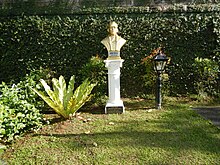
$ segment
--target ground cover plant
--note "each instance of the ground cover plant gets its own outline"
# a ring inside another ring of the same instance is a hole
[[[24,76],[23,80],[16,84],[12,82],[9,84],[2,82],[0,85],[0,92],[1,90],[0,97],[0,141],[8,143],[13,141],[17,137],[18,137],[26,132],[30,131],[34,131],[42,127],[45,121],[41,113],[44,105],[43,102],[38,99],[38,96],[29,88],[35,88],[39,89],[40,87],[38,83],[39,77],[45,77],[46,71],[39,70],[37,71],[33,71],[28,75]]]
[[[47,126],[37,133],[26,136],[21,138],[11,145],[1,157],[1,159],[9,164],[63,164],[69,165],[76,164],[159,164],[218,164],[220,161],[220,130],[209,122],[190,109],[194,104],[187,99],[181,98],[165,98],[163,106],[163,110],[159,111],[150,109],[154,106],[154,100],[150,99],[124,99],[126,110],[126,114],[113,114],[109,115],[101,114],[96,110],[78,113],[74,119],[57,122]],[[50,116],[51,119],[55,119],[56,116]]]

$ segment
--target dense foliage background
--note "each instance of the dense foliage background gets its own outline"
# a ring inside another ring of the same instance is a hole
[[[8,82],[12,80],[17,81],[32,70],[37,69],[41,67],[55,71],[57,75],[63,75],[68,78],[72,75],[76,75],[79,80],[82,75],[81,69],[88,63],[92,56],[98,56],[104,59],[108,56],[105,47],[99,42],[107,35],[106,26],[110,20],[115,20],[119,25],[120,35],[128,41],[121,50],[121,56],[125,61],[122,68],[121,87],[123,96],[139,96],[152,93],[154,86],[145,85],[147,81],[151,81],[146,78],[146,67],[142,64],[142,59],[150,54],[152,50],[160,46],[165,46],[165,53],[172,59],[167,69],[168,77],[165,84],[169,94],[179,94],[198,93],[196,82],[200,80],[203,75],[205,66],[201,68],[201,72],[196,72],[198,67],[194,64],[196,58],[206,58],[212,61],[218,71],[220,35],[220,18],[218,5],[211,5],[209,6],[182,6],[167,8],[159,8],[152,10],[148,8],[121,8],[99,9],[87,9],[74,14],[52,15],[46,15],[42,16],[38,15],[30,16],[26,15],[16,16],[5,16],[0,18],[0,70],[1,68],[0,77],[1,81]],[[212,79],[211,87],[218,95],[218,73]],[[205,80],[204,86],[210,93],[210,82]],[[211,72],[205,77],[210,80]],[[152,74],[155,73],[151,70]]]

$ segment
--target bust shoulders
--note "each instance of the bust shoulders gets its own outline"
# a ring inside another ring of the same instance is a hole
[[[117,36],[108,36],[101,41],[102,44],[106,47],[108,51],[120,51],[121,48],[125,43],[127,41],[120,36],[116,35]]]

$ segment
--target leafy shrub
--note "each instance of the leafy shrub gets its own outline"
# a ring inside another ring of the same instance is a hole
[[[146,86],[146,92],[147,90],[148,94],[155,94],[156,90],[156,83],[157,75],[155,70],[155,66],[154,59],[156,55],[158,55],[159,52],[163,52],[161,53],[165,54],[164,49],[165,48],[159,47],[151,51],[150,55],[148,55],[144,58],[142,60],[142,64],[144,65],[145,69],[145,75],[143,76],[144,82],[145,88]],[[162,89],[163,93],[169,94],[169,75],[165,72],[161,73],[163,84],[164,87]],[[171,58],[169,57],[168,56],[169,60],[166,66],[170,64]]]
[[[92,94],[93,92],[93,96],[91,102],[97,104],[102,104],[106,101],[107,89],[107,70],[105,66],[104,60],[102,59],[98,56],[92,56],[94,57],[90,58],[89,62],[84,65],[80,71],[80,75],[79,73],[81,79],[89,79],[92,83],[96,83],[97,84],[94,88]]]
[[[18,94],[20,99],[26,100],[27,102],[34,105],[37,109],[41,110],[41,111],[45,109],[45,106],[43,101],[39,99],[38,95],[32,90],[31,89],[31,88],[42,89],[42,86],[39,81],[42,77],[43,78],[50,83],[52,82],[49,82],[51,77],[54,76],[54,72],[47,69],[40,68],[39,70],[34,70],[32,71],[23,78],[22,78],[20,82],[16,84],[17,89],[19,89],[19,93]]]
[[[155,87],[156,77],[157,77],[155,73],[154,64],[154,59],[157,54],[158,54],[161,49],[160,46],[159,48],[152,50],[151,54],[146,56],[146,57],[142,59],[142,63],[144,66],[146,70],[145,71],[145,75],[143,76],[144,80],[144,84],[147,89],[148,92],[152,94],[153,93],[155,93]]]
[[[20,81],[16,84],[8,85],[3,82],[0,86],[0,92],[1,90],[0,99],[0,136],[1,140],[6,142],[10,142],[22,134],[27,131],[39,129],[43,124],[45,122],[41,113],[45,106],[43,101],[39,99],[38,95],[29,88],[34,88],[41,89],[42,87],[39,82],[41,76],[48,80],[53,74],[53,72],[47,69],[40,68],[39,70],[33,70],[28,74]]]
[[[204,98],[209,95],[210,96],[216,96],[217,94],[215,88],[215,86],[217,83],[218,74],[220,70],[219,69],[218,63],[210,59],[206,58],[197,58],[199,57],[195,58],[195,62],[193,65],[193,69],[195,70],[194,75],[196,77],[197,81],[193,82],[195,83],[196,90],[198,94],[201,98]]]
[[[72,115],[80,108],[89,100],[91,96],[90,94],[92,90],[96,84],[91,84],[87,78],[79,87],[77,87],[73,94],[75,80],[75,76],[71,76],[68,86],[67,88],[66,83],[63,76],[60,76],[59,79],[53,78],[52,80],[53,86],[53,91],[43,79],[40,80],[48,96],[47,96],[42,92],[35,89],[33,89],[50,107],[54,109],[56,113],[67,119],[68,118]]]
[[[9,86],[4,83],[3,82],[0,86],[1,93],[0,98],[0,137],[2,141],[6,142],[10,142],[22,134],[27,131],[40,129],[39,128],[42,126],[43,122],[42,116],[37,108],[26,100],[23,97],[20,93],[20,89],[17,85],[13,84],[12,86]]]

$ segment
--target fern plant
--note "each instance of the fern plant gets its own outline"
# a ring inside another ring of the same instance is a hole
[[[80,109],[91,97],[91,94],[90,96],[92,90],[96,84],[92,84],[88,79],[84,80],[83,82],[73,93],[75,80],[75,76],[73,75],[70,79],[69,83],[67,88],[66,83],[64,78],[62,75],[58,78],[60,79],[53,78],[52,81],[53,91],[50,87],[43,79],[40,80],[48,96],[46,96],[43,92],[36,90],[38,89],[33,89],[54,111],[66,119],[70,117],[71,113],[73,115],[76,111]]]

